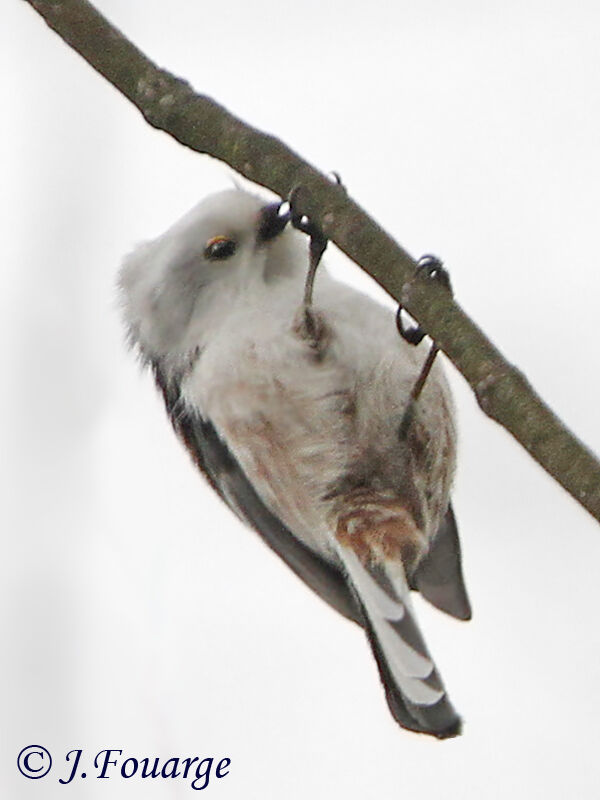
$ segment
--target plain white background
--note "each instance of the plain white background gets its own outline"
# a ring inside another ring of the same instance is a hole
[[[125,349],[114,286],[120,259],[139,241],[158,234],[204,195],[231,184],[226,167],[189,151],[146,125],[135,109],[59,40],[24,2],[4,6],[1,29],[2,127],[0,316],[2,524],[2,795],[13,798],[181,798],[194,796],[189,782],[80,778],[77,786],[59,787],[68,750],[82,748],[87,759],[105,747],[123,749],[123,756],[229,756],[231,773],[205,790],[220,798],[591,798],[597,796],[600,699],[599,526],[538,468],[508,435],[482,416],[461,377],[449,367],[460,415],[461,459],[454,495],[475,619],[463,625],[417,602],[425,634],[466,725],[462,738],[442,743],[399,730],[389,716],[369,650],[359,630],[333,613],[306,589],[208,490],[169,428],[160,400]],[[415,256],[431,251],[444,257],[461,304],[581,438],[600,451],[598,352],[600,141],[600,16],[596,2],[409,2],[199,3],[182,0],[100,0],[97,5],[147,54],[249,122],[280,137],[324,171],[338,169],[353,196]],[[41,781],[28,781],[16,771],[16,755],[27,744],[45,745],[56,759],[53,771]],[[328,261],[349,280],[358,280],[353,267],[331,248]]]

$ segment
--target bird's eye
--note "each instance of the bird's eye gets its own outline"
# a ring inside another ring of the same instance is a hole
[[[207,260],[224,260],[233,256],[236,251],[237,246],[235,241],[222,235],[211,238],[206,244],[204,255]]]

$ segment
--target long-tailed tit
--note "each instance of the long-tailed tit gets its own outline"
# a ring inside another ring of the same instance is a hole
[[[130,339],[154,374],[175,430],[214,489],[242,520],[251,525],[300,578],[335,609],[364,628],[377,663],[391,713],[401,726],[442,738],[459,733],[461,724],[421,635],[413,611],[409,591],[414,588],[437,607],[458,618],[469,619],[470,609],[462,577],[458,534],[449,498],[455,464],[456,434],[451,397],[439,364],[435,365],[421,393],[408,430],[399,436],[399,426],[425,354],[398,336],[393,313],[361,293],[332,279],[322,267],[317,275],[311,309],[302,304],[308,257],[302,234],[289,227],[277,204],[270,205],[246,191],[228,190],[204,200],[163,235],[139,247],[126,259],[119,278]]]

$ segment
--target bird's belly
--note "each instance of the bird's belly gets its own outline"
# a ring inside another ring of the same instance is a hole
[[[265,504],[301,541],[328,559],[333,558],[333,551],[329,543],[328,524],[331,502],[328,496],[347,472],[353,446],[353,399],[348,379],[341,368],[324,365],[296,364],[290,369],[290,361],[259,363],[251,357],[236,360],[236,370],[211,371],[210,382],[200,369],[188,382],[185,393],[213,424]]]

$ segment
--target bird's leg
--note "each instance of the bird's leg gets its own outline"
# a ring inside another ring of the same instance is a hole
[[[309,309],[312,304],[313,289],[316,272],[324,252],[328,244],[328,240],[317,225],[304,215],[296,215],[292,210],[291,223],[297,229],[303,232],[309,236],[309,268],[306,279],[304,291],[303,302],[304,307]]]
[[[295,212],[294,207],[294,195],[299,187],[291,192],[289,201],[291,212],[291,225],[309,236],[309,267],[305,283],[302,305],[299,314],[302,319],[296,320],[295,329],[300,335],[318,344],[323,334],[323,323],[312,307],[314,283],[317,270],[324,252],[328,244],[328,240],[319,227],[306,216]]]
[[[410,393],[407,405],[403,414],[398,431],[398,435],[401,440],[405,440],[413,420],[417,402],[434,362],[439,349],[433,341],[429,352],[418,377]]]
[[[416,405],[432,367],[439,349],[436,343],[432,341],[430,350],[412,389],[399,428],[398,435],[401,440],[406,438],[414,417]],[[417,267],[417,274],[426,278],[436,280],[450,292],[452,292],[449,275],[442,263],[436,256],[426,255],[419,260]],[[399,333],[410,344],[417,345],[421,342],[426,334],[419,325],[406,329],[401,318],[403,307],[399,305],[396,317],[396,321]]]
[[[328,242],[326,238],[318,228],[314,227],[309,234],[310,235],[309,254],[309,269],[306,280],[303,300],[305,307],[310,308],[312,301],[314,282],[316,276],[316,272]]]

